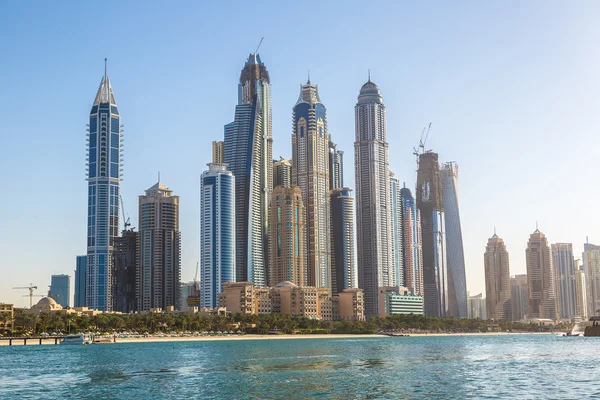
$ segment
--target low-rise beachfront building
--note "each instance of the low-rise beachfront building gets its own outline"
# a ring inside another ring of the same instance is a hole
[[[255,288],[251,282],[224,283],[223,290],[219,296],[219,307],[225,307],[230,313],[263,314],[277,313],[329,321],[342,319],[353,320],[364,320],[364,306],[362,289],[347,289],[338,295],[332,296],[328,289],[303,286],[298,286],[288,280],[271,287]]]
[[[423,297],[416,295],[409,288],[397,286],[387,286],[379,288],[379,316],[382,317],[399,314],[411,314],[422,315],[424,314],[423,301]]]
[[[14,308],[13,304],[0,303],[0,331],[5,330],[12,330],[14,322]]]

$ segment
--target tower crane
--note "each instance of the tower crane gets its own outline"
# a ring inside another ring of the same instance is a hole
[[[417,158],[417,164],[419,161],[419,156],[422,154],[426,153],[425,147],[430,131],[432,123],[430,122],[427,128],[424,127],[421,136],[418,147],[413,147],[413,153]]]
[[[33,291],[37,289],[38,287],[30,283],[30,285],[26,287],[14,287],[11,289],[27,289],[29,290],[29,294],[27,295],[22,296],[24,297],[30,297],[30,309],[32,306],[33,298],[34,296]]]
[[[122,195],[120,195],[120,200],[122,212],[124,227],[125,232],[131,225],[130,220],[130,218],[129,217],[125,218],[125,212],[124,205],[122,197]]]

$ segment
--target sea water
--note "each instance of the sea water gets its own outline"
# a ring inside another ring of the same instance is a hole
[[[83,346],[65,346],[43,345],[0,347],[0,399],[287,399],[313,398],[332,399],[512,398],[527,399],[572,399],[600,397],[600,338],[523,335],[497,335],[438,337],[356,338],[257,340],[140,343],[123,343]]]

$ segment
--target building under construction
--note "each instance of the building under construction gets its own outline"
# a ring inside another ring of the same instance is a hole
[[[114,249],[112,255],[113,275],[113,310],[125,313],[133,312],[137,311],[136,296],[136,265],[137,239],[138,233],[131,229],[122,231],[122,236],[114,238]]]

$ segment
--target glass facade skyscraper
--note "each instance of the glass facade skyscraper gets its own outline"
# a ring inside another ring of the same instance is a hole
[[[77,256],[76,259],[75,282],[74,283],[74,307],[84,307],[86,304],[86,266],[87,256],[83,255],[84,256]]]
[[[357,288],[358,284],[355,254],[355,233],[354,210],[354,201],[351,188],[345,187],[331,190],[331,223],[332,227],[331,231],[332,253],[332,294],[335,295],[340,293],[349,288]]]
[[[416,295],[423,296],[424,291],[423,286],[423,265],[421,223],[420,212],[416,206],[415,200],[409,188],[404,187],[400,189],[402,213],[402,227],[403,257],[404,285],[413,291]]]
[[[455,163],[449,162],[443,164],[440,173],[443,197],[443,204],[444,214],[447,262],[447,316],[462,318],[467,318],[468,313],[467,306],[467,295],[465,266],[461,224],[458,201],[458,167]]]
[[[577,303],[576,296],[575,273],[575,262],[571,243],[556,243],[551,245],[553,263],[552,263],[555,276],[556,296],[561,319],[569,319],[576,315]]]
[[[201,256],[200,270],[201,278],[201,288],[200,307],[214,308],[218,306],[218,296],[222,289],[222,284],[226,282],[235,282],[235,237],[235,178],[231,172],[227,170],[225,164],[208,164],[209,169],[202,174],[201,181],[201,236],[200,240]]]
[[[64,275],[52,275],[51,279],[51,283],[49,297],[53,298],[56,302],[64,308],[70,306],[70,280],[68,275]]]
[[[258,287],[266,285],[266,273],[268,266],[268,207],[273,184],[272,163],[271,85],[266,67],[258,54],[250,54],[241,74],[238,89],[238,104],[235,110],[235,117],[232,123],[225,125],[224,160],[228,167],[235,177],[236,264],[236,281],[251,281]]]
[[[392,268],[394,269],[395,285],[398,286],[408,287],[409,285],[405,278],[404,267],[404,251],[403,247],[404,239],[403,235],[404,231],[403,222],[402,207],[403,203],[401,193],[401,187],[399,179],[390,171],[389,173],[390,195],[390,201],[391,205],[390,210],[390,218],[392,245],[391,249],[392,253]]]
[[[88,200],[86,283],[86,305],[91,308],[106,311],[112,311],[112,265],[111,254],[114,244],[114,238],[118,236],[119,222],[119,205],[121,170],[121,146],[122,136],[119,113],[109,78],[105,73],[93,103],[89,118],[87,164]]]

